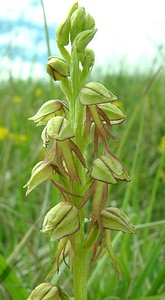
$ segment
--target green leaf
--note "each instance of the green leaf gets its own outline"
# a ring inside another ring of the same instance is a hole
[[[28,295],[27,291],[24,287],[22,283],[17,277],[10,266],[8,264],[5,259],[1,254],[0,257],[0,278],[1,282],[5,287],[11,296],[13,300],[22,300],[27,299]]]

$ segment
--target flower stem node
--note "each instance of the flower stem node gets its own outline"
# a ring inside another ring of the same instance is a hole
[[[110,92],[106,87],[101,84],[97,82],[89,82],[81,89],[80,94],[80,100],[81,104],[86,105],[93,105],[103,103],[111,102],[117,99],[117,97]]]
[[[80,226],[79,217],[79,213],[78,208],[68,202],[60,202],[49,211],[46,215],[44,219],[42,229],[41,231],[44,233],[49,233],[51,236],[51,241],[54,241],[73,234],[77,231],[78,231]]]
[[[115,184],[117,183],[116,179],[121,180],[130,181],[130,179],[125,168],[118,158],[114,156],[110,155],[112,156],[102,156],[94,160],[93,165],[91,172],[91,177],[99,181],[101,181],[105,182],[109,184]]]
[[[48,120],[57,115],[61,115],[60,116],[65,114],[65,110],[69,109],[68,108],[67,105],[64,101],[58,100],[49,100],[44,103],[33,117],[29,118],[29,120],[31,120],[35,122],[37,122],[37,126],[46,125],[48,121]]]
[[[35,288],[30,295],[27,300],[69,300],[69,298],[67,294],[60,288],[50,283],[44,282],[46,283],[42,283]]]
[[[103,210],[102,209],[101,215],[102,225],[104,229],[114,230],[121,231],[125,233],[135,233],[135,227],[130,223],[129,219],[126,214],[121,211],[120,209],[114,207],[110,207]]]
[[[69,69],[68,65],[64,59],[60,57],[56,56],[50,56],[48,59],[47,68],[46,66],[47,73],[51,76],[54,81],[62,81],[62,80],[70,75],[69,73]]]
[[[27,186],[27,190],[26,195],[27,195],[35,188],[39,185],[46,180],[51,178],[53,175],[55,171],[55,168],[53,168],[54,163],[49,161],[41,161],[37,163],[32,170],[30,179],[24,187],[25,189]]]

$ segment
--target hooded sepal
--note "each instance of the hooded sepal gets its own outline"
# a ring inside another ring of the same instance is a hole
[[[110,103],[106,103],[100,104],[98,106],[100,109],[101,110],[105,113],[107,117],[110,121],[112,125],[115,124],[119,124],[123,122],[126,118],[122,111],[114,104],[109,102]],[[115,121],[117,123],[112,123]],[[104,122],[104,119],[103,120]]]
[[[83,105],[93,105],[103,103],[111,102],[117,99],[118,98],[103,85],[97,82],[89,82],[81,89],[79,97],[80,101]]]
[[[78,7],[73,13],[71,17],[71,21],[70,36],[71,43],[73,43],[74,40],[77,35],[81,32],[83,23],[84,23],[85,14],[85,10],[84,7]]]
[[[76,49],[78,53],[82,53],[93,38],[97,31],[97,29],[88,29],[90,30],[85,30],[79,33],[74,40],[74,43],[73,44]]]
[[[42,229],[41,231],[44,233],[48,233],[51,237],[51,241],[59,240],[60,239],[73,234],[77,231],[79,230],[80,225],[78,208],[68,202],[60,202],[49,211],[46,215],[43,222]]]
[[[135,228],[131,223],[127,215],[120,210],[120,209],[113,207],[109,207],[101,211],[101,219],[102,225],[104,229],[114,230],[121,231],[125,233],[135,233]]]
[[[61,116],[58,116],[51,118],[48,122],[46,126],[43,130],[41,136],[41,137],[43,141],[43,147],[47,147],[47,146],[51,140],[62,141],[74,137],[74,133],[73,132],[70,124],[68,120],[65,118]]]
[[[44,125],[46,125],[49,120],[53,117],[58,116],[62,116],[64,115],[66,110],[68,110],[68,107],[66,102],[59,100],[49,100],[44,103],[33,117],[29,118],[29,120],[31,120],[37,123],[37,126]]]
[[[46,282],[39,284],[32,292],[28,298],[27,300],[69,300],[69,296],[60,288],[50,283]]]
[[[94,160],[93,165],[91,172],[91,177],[97,180],[109,183],[110,184],[115,184],[118,182],[115,180],[121,180],[130,181],[130,179],[124,166],[120,161],[118,158],[111,154],[112,155],[106,156],[102,156]]]
[[[32,170],[30,179],[29,180],[24,187],[25,188],[27,188],[26,196],[27,195],[35,188],[39,185],[46,180],[51,179],[54,174],[55,174],[56,168],[55,164],[54,163],[49,161],[44,161],[44,160],[37,163]]]
[[[70,138],[74,137],[74,133],[73,132],[69,121],[65,118],[61,116],[57,116],[52,118],[48,121],[46,128],[47,136],[48,134],[49,138],[54,139],[58,141],[63,141]]]
[[[75,10],[77,10],[78,6],[78,3],[75,3],[70,10],[66,19],[63,23],[58,26],[56,33],[56,40],[59,47],[61,46],[65,46],[69,44],[70,25],[70,19]]]
[[[54,81],[60,81],[69,76],[70,75],[69,71],[69,67],[65,59],[62,58],[57,56],[51,56],[49,57],[48,58],[48,62],[46,67],[47,73],[51,76]]]

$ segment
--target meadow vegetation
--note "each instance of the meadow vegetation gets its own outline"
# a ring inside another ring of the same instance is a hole
[[[163,246],[165,241],[165,222],[164,218],[165,206],[165,171],[164,167],[165,159],[165,121],[164,98],[165,90],[163,69],[156,74],[152,72],[146,75],[137,73],[130,75],[124,72],[100,76],[101,70],[95,70],[93,77],[117,95],[120,100],[119,107],[127,114],[127,120],[113,132],[120,140],[112,143],[113,152],[120,155],[121,159],[126,166],[131,178],[131,183],[120,182],[117,186],[110,187],[111,205],[116,205],[127,213],[136,227],[136,232],[135,236],[118,233],[113,233],[113,245],[122,274],[121,282],[117,281],[115,273],[106,253],[91,270],[88,283],[89,295],[89,300],[127,300],[165,300],[165,251]],[[24,80],[11,78],[7,81],[1,82],[0,89],[0,99],[1,103],[0,116],[0,159],[1,163],[0,174],[0,218],[1,222],[0,239],[0,299],[24,300],[32,289],[45,279],[45,275],[51,270],[56,246],[48,243],[48,239],[39,233],[43,217],[50,207],[57,203],[57,191],[47,183],[37,189],[26,198],[23,186],[28,180],[32,166],[45,157],[45,151],[42,147],[40,136],[41,128],[35,128],[33,123],[28,120],[46,100],[63,98],[57,84],[50,85],[46,74],[43,80],[35,80],[31,78]],[[57,281],[70,293],[70,273],[66,266],[62,265]]]

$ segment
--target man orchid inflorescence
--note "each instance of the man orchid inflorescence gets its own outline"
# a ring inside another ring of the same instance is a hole
[[[100,258],[107,248],[118,277],[120,279],[121,273],[111,245],[111,231],[115,230],[127,233],[134,233],[135,229],[124,212],[117,208],[110,206],[108,199],[109,191],[109,185],[114,185],[121,181],[130,181],[126,168],[117,156],[111,151],[108,140],[115,139],[112,133],[113,127],[122,123],[125,119],[125,115],[115,104],[116,96],[99,82],[90,81],[90,74],[95,61],[94,51],[87,47],[96,34],[95,22],[92,16],[86,12],[84,8],[75,3],[70,10],[66,19],[56,30],[56,40],[61,56],[49,56],[46,68],[53,81],[58,81],[65,98],[49,100],[42,104],[38,111],[30,120],[34,121],[39,126],[44,126],[41,136],[43,145],[47,150],[47,154],[45,158],[34,166],[29,180],[25,186],[28,194],[43,182],[49,180],[59,192],[59,202],[48,211],[43,221],[41,232],[49,236],[52,242],[58,243],[55,255],[55,264],[53,268],[53,275],[60,270],[60,265],[63,259],[73,274],[73,291],[71,296],[76,300],[87,300],[87,273],[89,264]],[[47,280],[35,288],[27,300],[66,299],[71,299],[62,289]],[[91,152],[86,155],[89,143],[93,145]],[[70,44],[70,53],[67,49]]]

